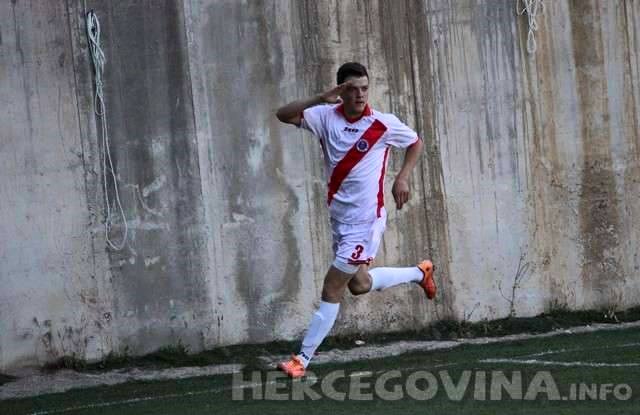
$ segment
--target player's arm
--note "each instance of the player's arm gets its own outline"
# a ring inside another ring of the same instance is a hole
[[[349,82],[345,82],[321,94],[302,100],[293,101],[279,108],[276,113],[276,116],[281,122],[300,126],[303,111],[307,108],[324,103],[336,103],[341,102],[340,94],[343,92],[350,83]]]
[[[401,209],[404,204],[409,200],[410,193],[409,184],[409,179],[411,175],[411,172],[417,163],[422,153],[423,147],[423,143],[422,139],[418,139],[415,143],[408,147],[405,153],[403,165],[400,171],[397,175],[392,188],[392,193],[398,209]]]

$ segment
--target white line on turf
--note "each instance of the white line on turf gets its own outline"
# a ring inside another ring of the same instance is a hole
[[[622,348],[633,347],[640,346],[640,343],[625,343],[627,344],[615,345],[609,345],[601,347],[591,348],[579,348],[565,349],[549,350],[542,352],[530,354],[519,356],[519,358],[525,358],[538,357],[548,355],[564,353],[579,352],[586,352],[596,350],[601,350],[605,349],[608,350]]]
[[[640,363],[616,363],[594,362],[585,362],[575,361],[571,362],[553,361],[549,361],[533,359],[520,359],[498,358],[492,358],[488,359],[481,359],[477,362],[484,363],[510,363],[534,365],[571,367],[636,367],[640,366]]]

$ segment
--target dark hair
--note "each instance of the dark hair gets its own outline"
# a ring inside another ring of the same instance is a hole
[[[347,78],[351,76],[360,77],[364,76],[369,77],[367,70],[363,65],[357,62],[347,62],[340,66],[337,72],[337,85],[342,84]]]

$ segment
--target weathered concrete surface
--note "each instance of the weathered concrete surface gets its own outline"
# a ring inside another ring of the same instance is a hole
[[[118,352],[124,344],[136,353],[153,351],[160,344],[171,344],[178,339],[195,349],[202,348],[213,324],[211,301],[208,288],[207,228],[204,216],[197,143],[193,120],[194,116],[183,9],[179,2],[95,2],[87,3],[100,16],[105,52],[109,59],[105,82],[111,147],[119,177],[122,203],[125,207],[130,234],[125,250],[108,254],[113,286],[113,320],[119,340]]]
[[[558,305],[573,308],[621,308],[640,304],[640,236],[640,110],[640,3],[636,1],[549,1],[539,21],[536,55],[526,54],[526,18],[515,14],[515,1],[252,1],[210,0],[105,2],[87,1],[99,16],[107,61],[105,88],[112,151],[130,233],[124,251],[106,251],[102,224],[105,206],[100,162],[101,139],[93,113],[92,78],[84,30],[84,1],[70,0],[63,4],[21,0],[0,3],[0,75],[1,124],[0,233],[0,370],[43,363],[65,354],[92,359],[113,351],[139,354],[180,340],[195,350],[216,345],[300,337],[316,304],[331,252],[320,149],[308,133],[278,123],[273,114],[280,104],[330,87],[340,62],[357,59],[370,67],[372,106],[394,112],[426,138],[426,152],[412,178],[413,196],[407,207],[396,212],[390,193],[391,183],[403,160],[399,151],[391,157],[387,186],[389,224],[376,264],[409,265],[428,255],[437,265],[440,294],[435,304],[428,301],[411,285],[344,301],[334,333],[414,328],[440,318],[494,319],[509,314],[517,265],[524,266],[524,278],[513,299],[515,313],[528,316]],[[117,221],[115,239],[122,235],[123,225]]]
[[[430,12],[426,33],[432,33],[434,89],[431,101],[436,103],[436,136],[441,145],[450,237],[451,273],[457,298],[454,308],[459,318],[479,304],[472,319],[504,316],[509,304],[498,291],[498,282],[509,299],[521,252],[531,271],[516,294],[516,310],[522,314],[535,314],[555,303],[573,308],[622,307],[636,304],[639,286],[637,244],[640,229],[637,223],[638,174],[638,64],[637,25],[640,8],[637,2],[548,2],[537,33],[538,51],[534,57],[526,54],[526,20],[513,18],[513,2],[435,2],[426,7]]]
[[[3,202],[0,212],[3,239],[0,346],[2,367],[45,363],[66,354],[95,360],[111,352],[143,353],[180,341],[195,350],[203,348],[214,323],[208,282],[207,226],[204,220],[198,158],[182,5],[173,1],[161,4],[87,2],[100,17],[103,47],[107,56],[105,86],[111,147],[130,234],[125,250],[106,253],[103,230],[104,198],[95,196],[102,193],[100,154],[102,136],[97,133],[93,111],[93,90],[85,34],[82,2],[19,2],[2,2],[2,16],[12,17],[2,22],[2,96],[9,111],[0,115],[4,126],[2,154],[3,176],[0,192]],[[123,225],[117,216],[113,239],[120,240]],[[114,202],[113,187],[109,199]]]
[[[94,244],[92,229],[96,219],[90,203],[96,196],[92,191],[92,173],[86,145],[83,141],[78,110],[78,92],[75,82],[71,28],[66,6],[59,2],[0,2],[1,30],[0,59],[0,163],[2,173],[0,183],[0,367],[42,364],[65,354],[75,353],[88,358],[98,358],[111,349],[110,322],[102,317],[112,311],[112,295],[104,250]]]
[[[539,278],[543,280],[547,300],[567,305],[571,308],[622,307],[637,304],[640,266],[638,255],[638,197],[640,190],[638,174],[640,166],[638,118],[640,114],[638,107],[640,73],[638,69],[638,21],[640,6],[637,2],[592,2],[553,3],[545,20],[546,27],[559,27],[554,31],[546,31],[540,36],[541,48],[537,66],[528,62],[529,89],[538,84],[538,104],[534,98],[527,106],[526,124],[535,129],[527,151],[532,153],[529,178],[533,204],[528,210],[536,215],[529,222],[529,234],[540,264]]]

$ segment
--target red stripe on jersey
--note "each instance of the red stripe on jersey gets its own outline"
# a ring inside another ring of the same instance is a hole
[[[377,217],[381,217],[381,210],[384,205],[384,180],[387,158],[389,150],[388,146],[385,151],[381,172],[379,180],[379,187],[378,196]]]
[[[341,160],[338,162],[333,170],[328,186],[328,204],[330,204],[335,194],[338,190],[344,180],[355,166],[370,150],[386,131],[387,127],[379,120],[375,120],[372,124],[363,134]],[[356,147],[361,140],[365,140],[368,145],[366,151],[359,151]]]

